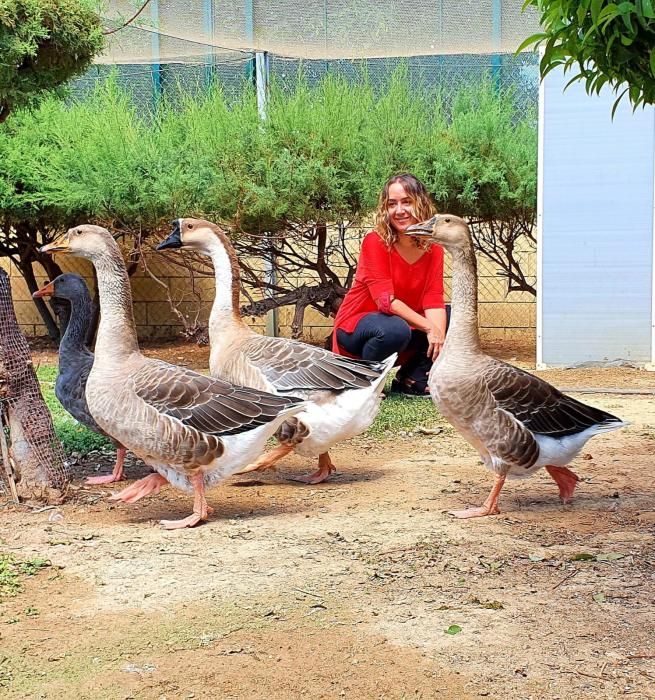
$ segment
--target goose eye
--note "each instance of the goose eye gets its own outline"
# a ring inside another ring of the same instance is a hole
[[[445,221],[446,223],[450,223],[451,221],[451,219],[450,218],[446,218]]]
[[[193,229],[193,224],[189,223],[190,224],[187,224],[188,229]]]

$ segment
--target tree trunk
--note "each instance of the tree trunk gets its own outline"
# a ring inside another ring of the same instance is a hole
[[[41,298],[33,300],[45,325],[50,338],[55,341],[59,339],[59,330],[47,304]],[[32,294],[38,290],[39,286],[36,280],[32,267],[33,260],[20,260],[19,267],[20,271],[27,285],[29,290]]]

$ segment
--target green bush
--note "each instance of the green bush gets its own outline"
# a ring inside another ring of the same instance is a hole
[[[0,0],[0,107],[0,121],[4,121],[11,111],[32,104],[48,92],[57,89],[73,77],[85,71],[104,46],[104,40],[97,3],[92,0]]]

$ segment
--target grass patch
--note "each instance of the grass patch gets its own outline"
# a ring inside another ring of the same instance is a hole
[[[0,602],[7,598],[15,596],[22,591],[22,587],[21,578],[28,576],[32,576],[42,569],[51,565],[50,561],[37,557],[23,562],[17,561],[13,555],[6,553],[0,553]]]
[[[364,435],[369,437],[384,438],[396,437],[403,431],[414,431],[418,428],[424,428],[431,430],[438,428],[450,430],[450,425],[440,414],[430,397],[424,398],[410,398],[388,393],[393,379],[389,378],[385,388],[387,394],[381,404],[380,410],[373,424]]]
[[[111,443],[107,438],[92,431],[82,425],[66,411],[55,396],[54,387],[57,374],[57,367],[53,365],[42,365],[37,368],[37,376],[39,380],[43,396],[52,416],[55,430],[67,454],[75,452],[85,455],[93,450],[111,447]]]

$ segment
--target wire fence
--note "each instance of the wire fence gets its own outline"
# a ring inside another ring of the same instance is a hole
[[[283,88],[295,85],[299,69],[311,84],[329,74],[356,81],[365,73],[372,85],[382,85],[401,63],[407,68],[408,80],[415,84],[438,87],[444,95],[454,95],[461,87],[490,79],[500,88],[512,88],[518,109],[536,106],[538,99],[538,60],[535,54],[485,54],[430,55],[357,59],[301,59],[275,54],[269,56],[270,78]],[[175,61],[109,65],[98,64],[72,85],[72,98],[83,98],[113,71],[120,86],[128,91],[139,108],[145,111],[154,108],[160,99],[175,100],[183,96],[199,95],[217,80],[236,96],[241,90],[254,89],[255,53],[243,50],[223,51],[208,46],[194,58],[182,57]],[[149,258],[149,267],[171,288],[169,294],[141,268],[133,277],[136,322],[141,338],[162,338],[176,336],[185,323],[201,325],[206,323],[213,294],[213,282],[175,266],[166,265],[153,253]],[[535,317],[535,297],[528,292],[507,292],[507,282],[498,266],[483,256],[479,258],[480,296],[480,323],[483,334],[500,339],[517,335],[534,335]],[[19,322],[29,335],[40,335],[46,333],[27,290],[11,272]],[[330,332],[331,319],[309,309],[306,314],[304,328],[306,339],[318,341]],[[536,251],[528,239],[515,254],[527,279],[534,280],[536,273]],[[351,227],[346,234],[351,255],[356,259],[359,244],[366,230]],[[288,336],[294,311],[291,306],[278,312],[279,332]],[[69,260],[67,270],[77,272],[92,281],[90,269],[84,261]],[[344,277],[351,262],[336,254],[330,262],[332,268]],[[312,274],[298,274],[291,283],[311,282]],[[263,328],[266,322],[260,318],[251,320],[256,327]],[[171,311],[171,298],[179,313]],[[447,293],[450,279],[446,277]]]

